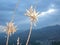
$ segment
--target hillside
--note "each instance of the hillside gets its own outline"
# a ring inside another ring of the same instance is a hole
[[[50,26],[39,29],[35,30],[32,30],[32,32],[30,42],[31,42],[34,41],[32,42],[39,40],[40,41],[53,40],[60,40],[60,25],[53,25],[55,26]],[[20,40],[22,44],[22,42],[26,42],[29,30],[26,31],[22,32],[18,31],[13,35],[10,36],[9,43],[11,45],[13,45],[13,43],[16,45],[16,41],[19,36],[21,40]],[[1,33],[0,36],[0,45],[4,45],[6,42],[6,36],[5,38],[6,34],[5,33]]]

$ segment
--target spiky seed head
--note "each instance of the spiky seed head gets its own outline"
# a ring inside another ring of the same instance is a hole
[[[13,22],[9,22],[8,24],[7,22],[6,31],[7,35],[15,34],[13,33],[16,32],[16,27],[15,27]]]
[[[39,12],[36,12],[35,8],[34,10],[33,7],[32,5],[29,10],[26,10],[28,11],[24,14],[29,17],[32,23],[33,22],[35,26],[36,22],[36,21],[38,21],[38,18]]]

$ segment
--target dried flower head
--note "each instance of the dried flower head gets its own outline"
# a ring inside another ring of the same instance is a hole
[[[28,11],[24,14],[29,17],[32,23],[33,22],[35,25],[36,21],[38,21],[39,12],[35,12],[37,11],[34,9],[33,9],[32,5],[29,10],[26,10]]]
[[[15,31],[16,33],[16,26],[14,26],[14,23],[10,22],[8,23],[7,24],[6,29],[6,33],[9,35],[14,34]]]

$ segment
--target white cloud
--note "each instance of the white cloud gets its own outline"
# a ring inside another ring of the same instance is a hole
[[[0,33],[3,32],[5,32],[5,28],[4,30],[5,26],[0,25]]]
[[[45,16],[47,14],[51,14],[55,12],[57,10],[55,9],[48,9],[47,11],[43,12],[41,12],[39,16]]]
[[[50,10],[47,11],[45,12],[49,14],[55,12],[55,9],[48,9]]]

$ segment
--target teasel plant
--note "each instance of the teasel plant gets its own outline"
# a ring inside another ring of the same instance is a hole
[[[36,25],[37,20],[38,21],[39,12],[37,12],[34,8],[33,10],[33,6],[31,6],[29,10],[26,10],[25,16],[29,17],[30,19],[30,31],[28,37],[26,44],[27,45],[28,45],[30,38],[32,31],[33,24],[35,27]]]
[[[8,24],[7,22],[6,29],[7,38],[6,45],[8,45],[9,37],[12,35],[10,34],[14,34],[16,31],[16,26],[14,26],[14,23],[10,22]]]
[[[17,45],[20,45],[20,38],[18,37],[17,41]]]
[[[12,35],[10,34],[14,34],[15,33],[17,28],[16,27],[18,26],[15,26],[13,20],[14,22],[14,17],[16,13],[16,8],[18,7],[20,0],[18,0],[18,1],[14,10],[14,15],[13,13],[12,18],[10,22],[6,24],[8,25],[5,26],[7,37],[6,45],[8,45],[9,37]]]

